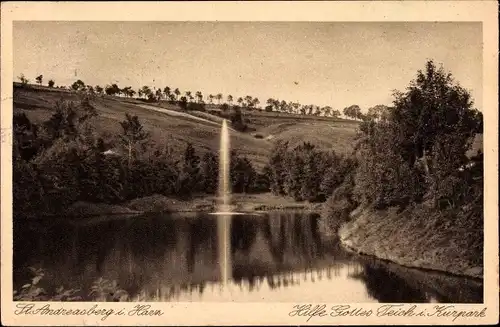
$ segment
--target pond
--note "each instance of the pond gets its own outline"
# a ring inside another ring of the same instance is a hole
[[[42,228],[15,227],[14,236],[14,285],[17,290],[30,278],[27,267],[42,267],[45,271],[43,288],[52,289],[61,286],[89,290],[99,278],[111,281],[129,294],[131,300],[166,301],[307,302],[359,302],[414,302],[481,303],[483,299],[482,282],[439,273],[407,268],[352,254],[343,250],[337,239],[322,234],[319,215],[307,213],[270,212],[258,215],[215,216],[207,214],[159,214],[121,219],[115,217],[79,223],[58,223]],[[82,300],[92,300],[85,291]]]

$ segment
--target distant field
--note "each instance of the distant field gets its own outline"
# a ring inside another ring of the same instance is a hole
[[[169,142],[173,147],[183,150],[187,142],[191,142],[200,152],[208,150],[217,151],[219,146],[219,135],[220,117],[207,113],[195,112],[191,113],[182,111],[174,105],[165,103],[155,104],[147,104],[139,100],[105,96],[96,98],[93,103],[99,114],[96,124],[96,128],[101,134],[119,134],[121,129],[119,122],[123,120],[126,113],[138,116],[140,120],[156,142]],[[304,141],[308,141],[326,149],[333,149],[338,152],[346,152],[352,149],[357,123],[345,120],[322,117],[307,117],[291,114],[272,113],[255,110],[242,112],[253,132],[246,133],[231,131],[231,145],[240,153],[247,156],[253,161],[257,168],[262,168],[268,160],[269,153],[276,140],[289,140],[292,145],[298,144]],[[77,100],[77,95],[67,90],[51,89],[46,87],[22,88],[14,85],[14,112],[25,112],[30,119],[35,122],[40,122],[49,118],[55,110],[55,105],[58,100]]]

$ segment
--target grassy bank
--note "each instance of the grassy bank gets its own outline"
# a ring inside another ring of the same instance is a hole
[[[69,207],[64,214],[71,217],[78,218],[87,217],[120,215],[129,217],[144,213],[161,212],[177,213],[188,212],[213,212],[217,210],[218,198],[213,195],[200,195],[188,200],[182,200],[168,197],[156,194],[151,196],[135,199],[120,205],[111,205],[95,203],[82,202],[78,202]],[[320,211],[322,207],[322,203],[312,203],[305,201],[297,202],[290,198],[273,195],[269,193],[261,194],[234,194],[232,197],[232,210],[240,212],[290,210]]]
[[[340,228],[339,234],[342,244],[349,249],[362,254],[374,256],[380,259],[387,260],[404,266],[442,271],[452,274],[477,278],[483,278],[483,231],[482,226],[478,226],[477,222],[482,220],[458,209],[441,212],[433,210],[424,204],[408,207],[402,213],[393,208],[385,210],[374,210],[370,208],[365,208]]]

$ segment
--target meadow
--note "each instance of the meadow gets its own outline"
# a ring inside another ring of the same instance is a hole
[[[183,150],[187,143],[191,143],[201,154],[209,150],[215,152],[219,150],[220,125],[212,122],[218,122],[221,118],[208,112],[214,107],[207,106],[207,112],[184,111],[177,105],[163,101],[151,103],[125,97],[104,95],[95,97],[92,103],[98,113],[95,123],[95,130],[106,139],[121,133],[120,123],[126,114],[137,115],[145,129],[150,132],[153,141],[169,144],[175,149]],[[333,150],[340,153],[349,153],[353,149],[356,130],[359,122],[337,118],[299,115],[286,113],[267,112],[257,109],[249,110],[242,108],[242,114],[249,127],[249,132],[231,131],[231,147],[240,154],[249,158],[257,169],[262,169],[267,162],[271,150],[276,140],[287,140],[296,145],[309,141],[321,148]],[[56,101],[78,101],[77,93],[64,89],[57,89],[32,85],[24,87],[19,83],[14,83],[14,113],[25,113],[32,123],[40,123],[50,118],[55,111]],[[160,112],[163,108],[166,112]]]

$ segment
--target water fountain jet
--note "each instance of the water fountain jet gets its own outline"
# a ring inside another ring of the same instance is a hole
[[[224,216],[245,215],[257,215],[256,213],[240,212],[234,211],[235,206],[231,202],[231,191],[230,168],[230,162],[231,158],[230,153],[230,144],[229,129],[225,118],[222,123],[221,130],[220,141],[219,164],[218,193],[218,200],[216,212],[210,213],[212,215]]]
[[[225,216],[229,215],[240,214],[231,210],[231,195],[230,172],[230,143],[229,132],[226,119],[224,119],[222,123],[220,139],[219,166],[218,195],[217,211],[210,214],[215,215],[220,215]]]
[[[231,277],[231,271],[230,254],[231,256],[230,230],[231,216],[236,213],[231,212],[230,203],[231,199],[230,176],[230,142],[227,121],[224,119],[222,124],[220,142],[219,166],[218,205],[217,212],[211,214],[217,215],[218,219],[217,223],[218,227],[219,257],[220,267],[222,282],[226,285]]]

